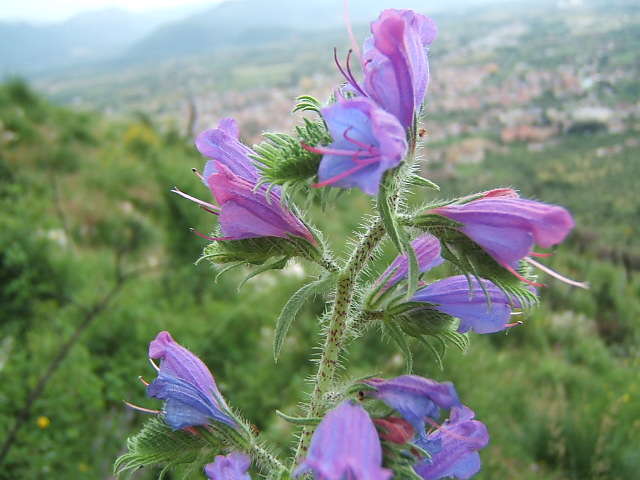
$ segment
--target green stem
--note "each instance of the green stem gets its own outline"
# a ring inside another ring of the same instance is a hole
[[[306,417],[319,417],[323,415],[325,395],[332,387],[339,358],[346,337],[348,316],[352,301],[355,281],[365,265],[371,257],[373,251],[385,233],[382,221],[378,218],[369,228],[338,277],[335,296],[328,328],[314,384],[314,388]],[[310,439],[315,427],[311,426],[305,426],[301,434],[294,459],[295,465],[308,450]]]
[[[256,461],[259,466],[263,472],[268,474],[274,472],[281,472],[285,470],[285,466],[273,455],[263,447],[257,444],[254,444],[251,450],[250,454]]]

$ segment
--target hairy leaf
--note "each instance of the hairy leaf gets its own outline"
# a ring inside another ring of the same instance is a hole
[[[288,332],[299,311],[309,298],[318,293],[326,289],[334,278],[334,274],[330,274],[305,285],[293,294],[284,306],[276,322],[273,350],[275,362],[277,362],[279,355]]]
[[[140,432],[127,439],[127,446],[128,452],[119,457],[114,464],[114,474],[119,477],[123,474],[131,474],[138,468],[153,465],[165,465],[161,475],[179,465],[194,463],[202,454],[206,454],[208,458],[212,458],[217,453],[211,443],[207,441],[201,436],[181,430],[173,431],[159,416],[154,416],[147,421]]]

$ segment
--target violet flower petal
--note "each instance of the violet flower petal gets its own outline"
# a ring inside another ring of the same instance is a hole
[[[315,480],[342,480],[346,478],[354,480],[386,480],[392,477],[393,473],[389,470],[382,467],[382,450],[377,431],[367,412],[359,405],[349,401],[345,401],[329,412],[325,416],[314,432],[307,456],[294,472],[294,478],[304,473],[312,472]]]
[[[395,167],[401,163],[407,151],[406,135],[403,128],[394,117],[365,98],[358,98],[347,100],[341,100],[321,111],[334,142],[326,147],[315,147],[314,151],[324,154],[318,172],[319,182],[317,186],[331,185],[344,188],[357,187],[371,195],[377,194],[382,176],[385,171]]]
[[[194,354],[182,346],[173,339],[169,332],[161,331],[149,345],[149,358],[154,359],[160,359],[160,373],[176,377],[194,385],[200,390],[208,393],[211,399],[215,400],[214,393],[217,398],[222,398],[213,377],[211,373],[204,363]]]
[[[434,236],[426,232],[411,242],[411,244],[415,252],[418,261],[419,271],[423,273],[443,263],[444,259],[440,256],[441,250],[440,241]],[[394,260],[378,279],[378,283],[386,281],[383,290],[387,290],[400,281],[407,277],[409,264],[406,254],[400,254]]]
[[[206,186],[208,177],[218,171],[215,161],[224,165],[236,175],[247,180],[257,183],[259,179],[259,174],[250,157],[254,152],[239,141],[239,130],[236,121],[231,118],[225,118],[220,121],[218,128],[206,130],[198,135],[196,139],[196,146],[201,154],[212,159],[212,161],[206,163],[203,174],[203,181]]]
[[[261,237],[276,237],[287,238],[291,235],[304,238],[313,244],[317,243],[305,224],[283,205],[278,194],[274,192],[267,193],[265,188],[259,188],[256,192],[254,184],[236,175],[224,165],[218,164],[218,173],[208,176],[208,185],[221,209],[219,216],[220,226],[225,239],[232,240]]]
[[[440,440],[440,449],[436,452],[431,452],[431,458],[421,461],[413,468],[424,480],[436,480],[447,477],[453,477],[464,480],[470,478],[480,470],[480,458],[477,451],[485,447],[489,441],[489,435],[485,425],[481,422],[474,419],[474,411],[463,405],[452,408],[450,419],[438,429],[428,435],[428,440]]]
[[[547,248],[562,242],[574,225],[573,219],[567,210],[562,207],[524,199],[505,196],[484,198],[461,205],[451,205],[434,209],[430,213],[438,214],[463,224],[460,230],[484,249],[502,265],[512,265],[530,253],[534,244]]]
[[[412,301],[433,304],[433,309],[460,319],[458,331],[462,333],[472,330],[478,333],[493,333],[505,329],[510,319],[512,307],[522,307],[516,300],[512,300],[500,289],[488,280],[483,279],[484,290],[475,278],[471,278],[471,290],[466,276],[458,275],[437,281],[421,289],[412,297]],[[487,300],[487,294],[490,300]]]
[[[248,472],[251,462],[250,457],[242,452],[234,451],[225,456],[221,455],[216,456],[214,462],[207,464],[204,469],[205,473],[210,480],[250,480],[251,478]]]
[[[167,423],[175,429],[198,425],[206,425],[212,420],[219,421],[234,427],[235,422],[221,410],[227,407],[208,368],[197,356],[173,340],[169,332],[164,331],[159,333],[149,346],[149,357],[161,361],[158,376],[147,388],[147,394],[151,397],[165,400],[164,412]]]
[[[363,382],[376,390],[365,393],[382,401],[397,412],[414,427],[418,439],[425,439],[425,417],[434,419],[439,418],[439,408],[447,409],[461,404],[456,391],[452,383],[448,382],[441,383],[433,380],[414,375],[403,375],[388,380],[377,378],[368,379]]]
[[[377,102],[383,108],[395,116],[406,129],[412,125],[415,112],[422,105],[428,82],[428,67],[426,48],[436,37],[436,27],[432,20],[409,10],[399,10],[389,9],[382,12],[377,20],[371,24],[372,36],[365,41],[363,54],[364,88],[366,94]]]

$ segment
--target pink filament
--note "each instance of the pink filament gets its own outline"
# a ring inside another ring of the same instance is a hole
[[[212,213],[215,213],[221,209],[215,205],[211,204],[212,203],[205,202],[197,198],[187,194],[181,191],[175,186],[171,191],[171,192],[175,193],[197,204]]]
[[[537,287],[546,287],[546,285],[541,283],[534,282],[528,279],[517,272],[514,268],[509,265],[505,264],[501,265],[520,280],[525,283],[532,286]]]
[[[586,289],[590,288],[587,282],[579,282],[568,278],[564,276],[544,265],[536,261],[529,257],[523,258],[530,264],[564,283],[577,287]]]
[[[372,159],[360,161],[362,162],[356,166],[341,173],[322,182],[317,183],[311,186],[318,188],[330,185],[370,165],[378,162],[377,157]]]
[[[554,253],[544,253],[534,252],[530,252],[530,256],[542,258],[548,258],[554,255],[552,254]]]
[[[336,149],[321,147],[320,148],[301,143],[301,145],[304,149],[313,153],[322,154],[331,154],[343,156],[369,156],[370,152],[360,151],[344,150],[340,149]]]
[[[439,424],[429,417],[426,417],[425,419],[427,423],[445,435],[447,435],[455,439],[478,445],[482,445],[482,442],[475,441],[466,437],[450,432],[446,427],[446,425],[441,425]]]
[[[159,410],[148,409],[143,407],[138,406],[124,400],[124,404],[130,408],[139,411],[146,413],[154,414],[158,414],[163,413]]]

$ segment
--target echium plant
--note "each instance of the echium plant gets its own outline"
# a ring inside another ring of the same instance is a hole
[[[117,475],[157,463],[183,476],[204,475],[212,479],[293,478],[385,480],[391,478],[472,478],[481,468],[480,452],[489,442],[488,429],[459,396],[453,384],[411,375],[411,338],[431,349],[440,363],[441,353],[428,339],[466,349],[469,335],[497,333],[523,322],[512,322],[512,316],[537,304],[538,270],[578,287],[586,286],[555,273],[533,258],[548,255],[534,250],[534,245],[544,249],[561,243],[575,224],[565,208],[522,198],[511,188],[499,188],[445,201],[432,201],[412,210],[404,200],[412,187],[438,187],[417,174],[416,155],[419,119],[429,79],[427,51],[437,34],[434,21],[410,10],[383,10],[361,49],[356,48],[362,77],[359,81],[351,68],[352,51],[337,65],[347,82],[337,86],[326,106],[309,96],[301,96],[294,110],[310,111],[318,118],[306,120],[293,134],[266,134],[266,141],[252,149],[240,143],[237,123],[230,118],[197,136],[196,147],[208,160],[199,176],[214,198],[204,201],[177,189],[173,191],[217,217],[217,224],[208,235],[195,232],[209,241],[202,256],[223,269],[245,264],[255,268],[249,276],[284,267],[293,257],[317,264],[324,273],[291,296],[276,323],[274,354],[277,360],[287,333],[301,305],[315,293],[324,293],[328,301],[319,360],[306,410],[296,417],[281,415],[301,428],[291,460],[277,459],[251,427],[225,400],[205,364],[163,331],[150,343],[148,355],[158,375],[150,384],[145,381],[147,396],[163,401],[161,410],[128,405],[153,416],[140,432],[128,439],[128,452],[115,462]],[[327,190],[357,188],[373,198],[377,215],[364,225],[349,258],[335,259],[325,245],[321,231],[312,225],[293,199],[330,199]],[[357,330],[378,327],[397,344],[407,358],[407,374],[387,379],[372,376],[353,381],[337,372],[347,339],[358,339]],[[397,249],[398,257],[374,281],[361,274],[386,239]],[[428,280],[429,270],[447,261],[457,275],[433,281]]]

